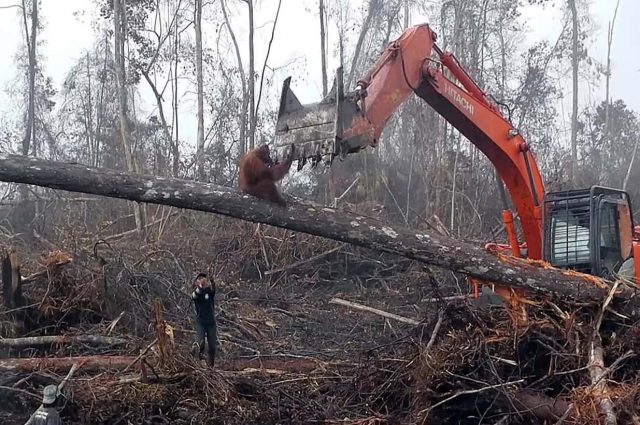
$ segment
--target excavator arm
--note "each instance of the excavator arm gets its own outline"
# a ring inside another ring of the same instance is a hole
[[[453,54],[443,51],[435,44],[436,36],[427,24],[409,28],[395,41],[389,45],[366,75],[358,81],[355,91],[345,94],[342,85],[341,70],[338,70],[333,89],[322,102],[303,106],[289,87],[290,78],[284,83],[276,129],[276,146],[284,148],[295,144],[299,168],[308,160],[317,163],[323,159],[331,161],[337,156],[343,156],[377,144],[387,121],[400,106],[413,92],[424,100],[488,157],[497,170],[509,193],[520,220],[529,258],[542,259],[542,201],[544,186],[534,156],[526,142],[500,110],[498,106],[472,79],[461,67]],[[513,254],[519,251],[511,214],[506,211],[504,217]]]

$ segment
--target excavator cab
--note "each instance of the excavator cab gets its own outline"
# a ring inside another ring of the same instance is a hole
[[[574,270],[606,278],[618,273],[630,278],[634,277],[633,256],[633,236],[634,228],[629,195],[625,191],[597,186],[588,189],[574,190],[549,193],[545,196],[543,223],[544,228],[543,255],[544,259],[555,267]]]

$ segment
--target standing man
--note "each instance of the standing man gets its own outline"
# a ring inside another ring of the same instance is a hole
[[[195,328],[196,326],[197,341],[199,352],[197,357],[201,360],[204,349],[205,339],[206,337],[208,348],[208,362],[209,366],[213,367],[215,358],[217,338],[215,315],[215,285],[210,281],[205,273],[201,273],[196,277],[195,284],[195,288],[191,295],[194,302],[196,313]]]
[[[54,406],[56,402],[58,389],[56,385],[49,385],[44,388],[42,404],[32,415],[25,425],[61,425],[63,424],[59,415]]]

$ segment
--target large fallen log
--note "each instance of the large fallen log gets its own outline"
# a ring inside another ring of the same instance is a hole
[[[522,260],[497,257],[481,248],[444,236],[387,225],[374,219],[325,207],[293,202],[285,209],[256,199],[230,188],[180,179],[130,174],[76,164],[56,162],[21,156],[2,154],[0,158],[0,181],[23,183],[64,190],[215,213],[329,238],[372,249],[399,255],[464,274],[481,280],[494,282],[559,299],[587,302],[601,302],[607,295],[610,286],[604,280],[585,275],[548,268]],[[631,289],[626,288],[619,291],[619,295],[630,296]]]
[[[97,355],[93,356],[47,358],[36,357],[32,358],[12,358],[0,359],[0,372],[31,372],[41,370],[46,370],[60,373],[70,371],[76,364],[76,368],[81,367],[83,372],[102,370],[113,370],[126,371],[139,359],[131,356],[111,356]],[[312,359],[294,358],[248,358],[246,359],[225,359],[216,363],[216,368],[227,371],[250,371],[263,370],[272,371],[277,370],[292,373],[306,373],[317,369],[328,368],[342,368],[350,365],[344,363],[336,362],[330,363],[318,361]],[[193,363],[198,364],[194,358]]]
[[[61,345],[66,345],[75,343],[113,346],[122,345],[126,343],[125,339],[113,337],[108,337],[97,335],[57,335],[53,336],[42,336],[15,338],[10,338],[0,339],[0,347],[18,349],[56,344]]]
[[[82,367],[82,371],[107,370],[122,370],[128,366],[135,358],[130,356],[86,356],[82,357],[46,358],[14,358],[0,359],[0,372],[32,372],[40,370],[47,370],[57,372],[67,372],[76,364]]]

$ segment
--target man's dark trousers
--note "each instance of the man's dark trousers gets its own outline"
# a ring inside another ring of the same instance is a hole
[[[195,324],[197,338],[197,342],[199,346],[199,356],[201,359],[204,348],[205,339],[207,340],[208,350],[208,358],[210,365],[214,365],[217,339],[216,332],[215,309],[215,287],[207,287],[205,288],[196,288],[192,294],[192,298],[194,302],[196,311]]]
[[[211,365],[213,365],[215,360],[217,337],[217,328],[215,322],[212,324],[203,324],[198,320],[196,318],[196,327],[197,340],[199,348],[199,357],[201,358],[204,351],[205,345],[205,338],[207,343],[208,349],[208,359]]]

